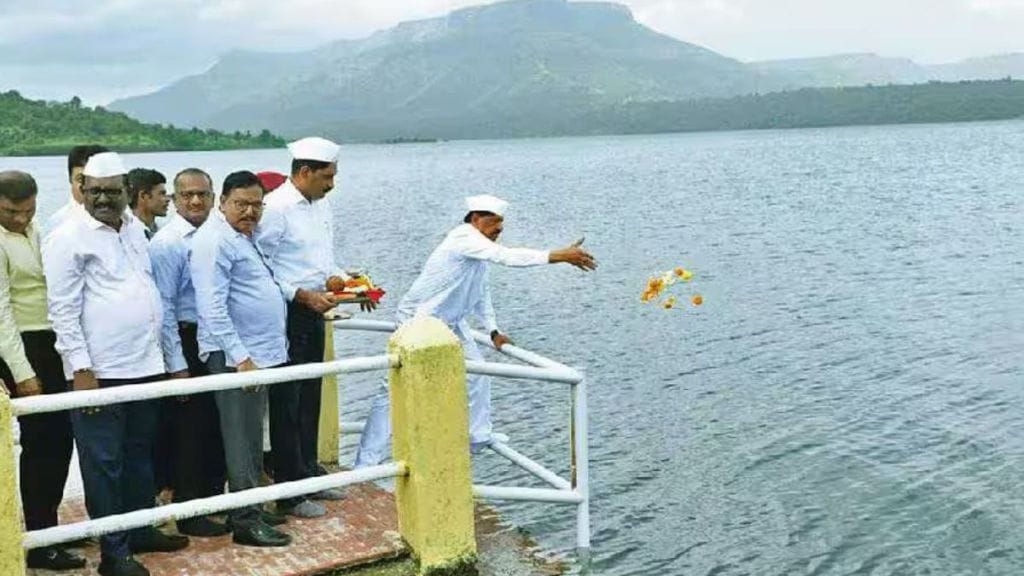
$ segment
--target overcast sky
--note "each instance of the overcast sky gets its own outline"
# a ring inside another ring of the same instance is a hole
[[[450,10],[484,2],[480,0],[0,0],[0,89],[17,89],[29,97],[65,100],[77,94],[90,104],[104,103],[118,97],[151,91],[184,75],[202,72],[229,49],[292,50],[309,48],[338,38],[359,38],[402,21],[442,15]],[[677,38],[702,45],[737,59],[750,60],[816,56],[847,52],[873,52],[888,56],[906,56],[927,64],[1007,52],[1024,52],[1024,0],[619,0],[630,7],[640,22]]]

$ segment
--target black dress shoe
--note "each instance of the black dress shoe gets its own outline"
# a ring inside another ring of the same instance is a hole
[[[27,554],[27,567],[37,569],[44,569],[58,571],[84,568],[86,563],[85,559],[70,553],[62,548],[55,546],[29,550]]]
[[[206,538],[211,537],[217,537],[230,533],[228,527],[223,524],[215,522],[204,516],[178,520],[176,523],[178,532],[189,536]]]
[[[292,540],[291,536],[267,525],[261,522],[257,522],[250,526],[243,528],[236,529],[233,534],[233,542],[242,545],[261,547],[271,547],[286,546],[290,544]]]
[[[260,522],[268,526],[278,526],[287,523],[288,520],[286,516],[264,510],[260,510],[259,521]],[[232,519],[228,517],[225,524],[229,532],[233,532],[235,528]]]
[[[132,534],[129,540],[129,544],[133,553],[160,552],[172,552],[180,550],[188,546],[189,540],[186,536],[176,535],[168,535],[161,532],[155,528],[149,527],[140,535]]]
[[[131,557],[117,559],[113,558],[104,557],[101,561],[98,568],[98,573],[102,576],[150,576],[150,572],[140,563]]]
[[[287,523],[287,516],[279,514],[261,509],[260,517],[260,521],[269,526],[277,526]]]

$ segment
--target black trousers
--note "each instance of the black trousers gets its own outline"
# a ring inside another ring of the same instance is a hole
[[[171,447],[170,482],[174,492],[173,502],[180,502],[222,494],[226,478],[225,461],[218,411],[213,392],[211,392],[191,395],[185,398],[167,398],[164,407],[170,421]],[[184,355],[191,377],[205,376],[210,373],[206,365],[199,358],[196,324],[180,323],[179,330]]]
[[[20,461],[20,489],[23,505],[26,529],[30,531],[56,526],[59,522],[57,513],[67,478],[72,454],[73,440],[71,425],[68,413],[63,411],[19,417],[22,451]],[[54,348],[55,336],[52,331],[34,331],[21,333],[27,359],[41,382],[44,395],[65,392],[69,389],[63,373],[61,358]],[[13,379],[7,366],[0,359],[0,378],[14,385]]]
[[[315,476],[317,472],[318,429],[321,398],[321,378],[277,384],[269,387],[270,427],[274,481],[281,482],[302,479]],[[323,316],[293,301],[288,305],[287,328],[290,361],[292,365],[323,361],[325,332]]]

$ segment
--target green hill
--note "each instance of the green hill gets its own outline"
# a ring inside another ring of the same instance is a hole
[[[0,93],[0,155],[12,156],[31,155],[63,154],[74,145],[92,142],[98,142],[122,152],[212,150],[281,147],[285,141],[265,130],[254,136],[248,133],[225,133],[214,130],[189,129],[185,130],[167,126],[144,124],[122,113],[109,111],[99,107],[93,108],[83,107],[77,99],[62,103],[28,100],[15,91]]]
[[[1024,118],[1024,82],[1005,79],[994,81],[966,81],[951,83],[931,82],[926,84],[810,89],[729,98],[635,104],[610,107],[581,114],[549,127],[553,133],[581,134],[618,134],[826,127],[835,126],[991,121]]]
[[[616,103],[727,96],[783,88],[738,61],[658,33],[638,23],[626,7],[609,3],[556,0],[514,0],[457,10],[444,17],[405,23],[363,39],[334,42],[311,51],[283,54],[236,52],[226,56],[206,73],[184,79],[152,94],[113,102],[111,107],[143,120],[232,130],[265,127],[288,137],[316,133],[343,141],[401,138],[469,138],[531,136],[568,113]]]

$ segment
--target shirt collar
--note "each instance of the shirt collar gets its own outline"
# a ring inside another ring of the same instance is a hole
[[[164,228],[172,230],[179,233],[183,237],[188,237],[195,233],[198,227],[196,227],[190,222],[178,214],[176,213],[165,226]],[[214,217],[213,210],[208,217],[209,218]]]
[[[140,226],[144,226],[131,212],[127,207],[122,215],[122,225],[118,231],[96,219],[82,206],[81,209],[73,213],[71,217],[76,217],[80,219],[92,230],[99,230],[103,228],[119,234],[124,233],[128,227],[136,223]]]
[[[304,203],[310,205],[313,203],[305,198],[289,178],[289,179],[272,193],[272,194],[281,196],[287,204],[300,204]]]
[[[214,219],[216,225],[220,227],[230,238],[234,238],[252,241],[254,240],[251,238],[234,229],[227,221],[223,213],[217,210],[212,212],[209,219]]]
[[[12,232],[4,227],[5,226],[0,225],[0,230],[6,235],[17,237],[23,237],[30,238],[34,235],[35,226],[34,221],[31,221],[26,228],[24,234]]]

